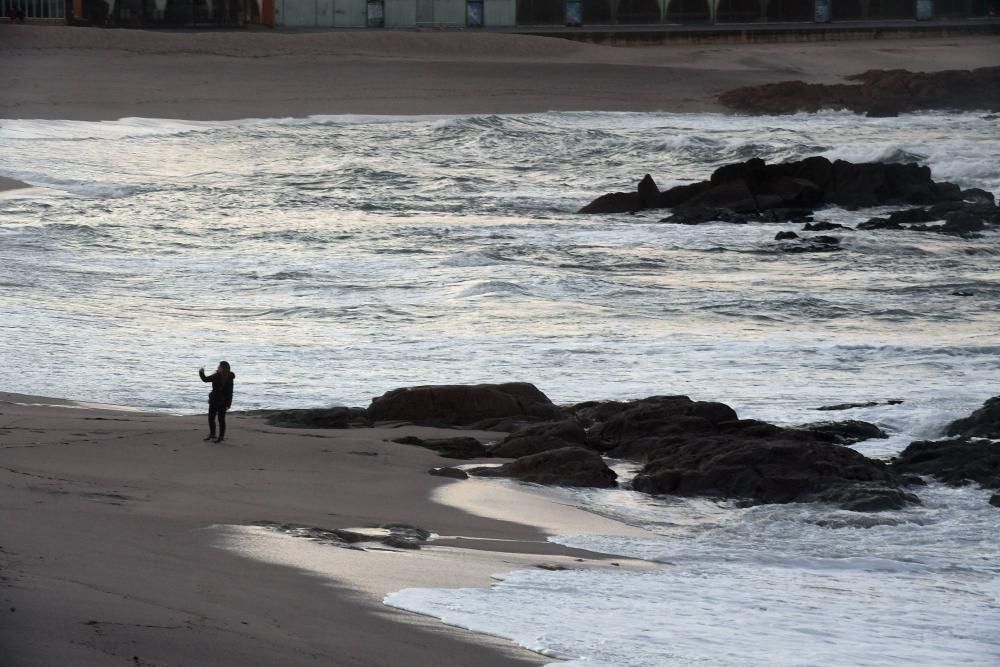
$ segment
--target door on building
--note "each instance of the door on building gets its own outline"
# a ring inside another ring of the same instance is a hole
[[[434,0],[416,0],[416,21],[417,25],[432,25],[434,22]]]

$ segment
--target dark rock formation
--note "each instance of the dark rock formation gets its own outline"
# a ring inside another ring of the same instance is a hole
[[[796,240],[798,243],[790,244],[782,244],[777,248],[781,252],[790,254],[823,252],[831,252],[841,250],[840,243],[840,238],[831,236],[821,235],[806,237],[800,237],[793,232],[779,232],[775,237],[776,240]]]
[[[647,173],[637,186],[637,193],[639,197],[641,209],[654,208],[659,207],[660,190],[651,176]]]
[[[906,230],[939,233],[958,236],[974,236],[989,227],[1000,224],[1000,210],[990,201],[969,202],[951,201],[941,202],[929,208],[911,208],[891,213],[888,218],[876,217],[858,225],[858,229],[866,230],[877,229]],[[938,221],[939,225],[918,224]]]
[[[429,531],[404,524],[384,524],[378,528],[389,533],[378,534],[348,529],[330,529],[290,523],[279,523],[268,521],[258,521],[253,523],[270,530],[295,537],[305,538],[323,544],[357,549],[356,544],[378,542],[389,547],[408,549],[419,549],[421,543],[426,541],[432,535]]]
[[[835,229],[850,230],[852,228],[836,223],[823,221],[816,223],[808,223],[804,226],[803,231],[830,231]]]
[[[962,485],[974,482],[988,488],[1000,490],[1000,442],[963,438],[950,440],[913,442],[890,462],[892,469],[899,473],[929,475],[947,484]]]
[[[471,475],[490,477],[511,477],[522,481],[548,485],[580,487],[610,488],[616,486],[616,475],[604,462],[599,454],[591,450],[578,447],[566,447],[523,457],[498,467],[473,468],[468,471]]]
[[[851,163],[839,160],[832,162],[823,157],[812,157],[799,161],[769,165],[759,158],[720,167],[705,182],[683,185],[660,193],[649,174],[642,180],[636,193],[613,193],[602,197],[581,209],[581,213],[633,212],[642,208],[672,208],[671,215],[662,219],[665,223],[690,225],[711,222],[725,222],[737,224],[779,222],[812,222],[812,211],[821,206],[835,205],[850,209],[886,205],[909,206],[884,218],[875,218],[858,225],[858,229],[909,229],[969,236],[991,225],[1000,225],[1000,210],[985,191],[961,190],[956,184],[933,181],[928,167],[912,163]],[[820,231],[844,227],[836,223],[807,224],[806,231]],[[942,221],[939,225],[923,226],[919,223]]]
[[[704,495],[743,499],[755,503],[832,502],[852,511],[877,511],[900,508],[919,501],[915,496],[900,490],[898,478],[883,463],[869,459],[849,447],[806,440],[799,437],[754,437],[744,429],[733,429],[731,435],[722,437],[679,439],[663,442],[656,452],[656,458],[646,465],[633,481],[633,488],[640,491],[679,495]]]
[[[528,383],[507,383],[503,384],[463,385],[435,385],[396,389],[374,399],[368,409],[368,416],[373,422],[386,421],[406,421],[415,423],[486,428],[500,420],[518,418],[526,421],[557,420],[564,418],[564,413],[534,386]]]
[[[642,201],[638,192],[629,193],[621,192],[615,192],[606,194],[598,198],[578,211],[579,213],[592,214],[625,213],[632,213],[642,209]]]
[[[847,445],[870,439],[885,439],[889,437],[884,431],[874,424],[858,420],[845,420],[845,421],[813,423],[799,426],[799,429],[813,432],[838,444]]]
[[[788,254],[815,253],[835,252],[843,249],[837,243],[817,242],[811,239],[803,239],[801,244],[793,245],[784,245],[777,247],[780,252]]]
[[[536,425],[511,434],[501,442],[490,449],[491,455],[496,457],[517,458],[550,450],[573,446],[587,447],[587,434],[581,425],[573,420],[553,423],[545,423]]]
[[[396,443],[421,447],[438,452],[443,458],[464,459],[480,458],[489,456],[487,448],[475,438],[463,437],[440,439],[423,439],[413,436],[405,436],[392,441]]]
[[[883,435],[876,427],[860,422],[845,422],[790,429],[752,420],[740,420],[733,409],[721,403],[693,401],[685,396],[657,396],[630,402],[583,403],[566,409],[589,427],[588,438],[612,456],[646,463],[633,482],[634,489],[651,493],[718,496],[760,503],[779,502],[832,502],[855,511],[870,511],[897,508],[919,500],[899,488],[900,480],[882,462],[870,460],[858,452],[836,443]]]
[[[967,436],[1000,439],[1000,395],[989,399],[977,410],[967,417],[956,420],[947,426],[945,432],[949,436]]]
[[[726,92],[719,96],[719,101],[727,107],[741,112],[759,114],[785,114],[803,111],[814,112],[823,109],[844,109],[879,117],[889,117],[912,111],[936,109],[961,110],[1000,110],[1000,67],[988,67],[974,70],[952,70],[929,73],[915,73],[904,70],[872,70],[845,78],[858,83],[846,84],[809,84],[799,81],[792,81],[740,88]]]
[[[660,199],[661,193],[652,176],[647,173],[638,184],[635,192],[619,192],[609,193],[600,197],[581,209],[578,213],[606,214],[611,213],[634,213],[643,209],[660,207]]]
[[[819,407],[814,409],[821,411],[838,411],[857,408],[873,407],[881,405],[897,405],[903,403],[903,401],[899,399],[890,399],[883,403],[876,401],[871,401],[860,403],[845,403]]]
[[[435,476],[438,476],[462,480],[468,479],[469,475],[464,471],[460,469],[452,467],[441,467],[428,470],[428,474]]]
[[[995,196],[991,193],[979,188],[969,188],[961,192],[962,200],[969,203],[986,204],[995,204]]]
[[[274,426],[295,428],[338,429],[370,426],[366,410],[363,408],[334,407],[330,408],[275,410],[265,410],[249,411],[242,414],[263,417],[268,424]]]
[[[597,448],[616,458],[642,459],[646,455],[648,443],[656,446],[656,439],[664,436],[687,433],[709,432],[715,429],[719,424],[736,420],[737,416],[733,409],[721,403],[693,401],[686,396],[654,396],[630,402],[610,402],[594,405],[587,409],[595,423],[589,430],[589,440]]]
[[[1000,492],[992,495],[989,501],[989,504],[996,507],[1000,507]]]

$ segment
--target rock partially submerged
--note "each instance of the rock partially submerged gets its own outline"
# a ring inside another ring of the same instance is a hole
[[[881,462],[870,459],[847,447],[792,438],[755,438],[745,433],[731,437],[701,438],[663,443],[657,451],[656,458],[646,465],[633,481],[633,488],[640,491],[678,495],[714,496],[739,499],[755,503],[831,502],[852,511],[877,511],[901,508],[920,500],[900,488],[900,480]]]
[[[890,399],[884,402],[872,401],[849,403],[844,403],[822,406],[814,409],[820,411],[839,411],[858,408],[863,408],[881,406],[899,405],[904,402],[900,399]]]
[[[421,447],[438,452],[443,458],[462,459],[468,459],[481,458],[489,455],[487,448],[477,439],[470,437],[464,437],[433,439],[424,439],[414,436],[406,436],[392,440],[396,443]]]
[[[487,467],[473,468],[466,471],[471,475],[485,477],[508,477],[528,482],[546,485],[577,487],[611,488],[616,486],[617,475],[607,465],[597,452],[579,447],[565,447],[523,457],[497,467]]]
[[[566,408],[574,420],[538,426],[513,434],[492,452],[513,455],[536,449],[541,450],[499,467],[472,469],[469,474],[512,477],[541,484],[607,487],[615,480],[598,453],[646,464],[633,481],[633,489],[650,493],[725,497],[753,503],[831,502],[855,511],[897,509],[920,500],[900,488],[901,480],[883,462],[872,460],[843,445],[871,437],[887,437],[877,426],[861,421],[827,422],[790,429],[752,420],[740,420],[733,408],[718,402],[694,401],[685,396],[654,396],[634,401],[587,402]],[[557,447],[572,440],[575,445]]]
[[[930,73],[910,72],[906,70],[871,70],[845,78],[852,84],[808,84],[801,81],[791,81],[740,88],[722,93],[718,98],[721,103],[736,111],[757,114],[787,114],[801,112],[814,112],[824,109],[845,109],[875,117],[891,117],[903,113],[921,110],[1000,110],[1000,67],[988,67],[972,70],[949,70]]]
[[[948,436],[966,436],[990,438],[1000,440],[1000,395],[989,399],[977,410],[967,417],[956,420],[950,424],[945,431]]]
[[[965,485],[974,482],[991,489],[1000,490],[1000,441],[965,437],[948,440],[913,442],[892,461],[891,465],[894,470],[901,473],[931,476],[938,480],[951,485]]]
[[[416,550],[431,537],[431,533],[424,529],[400,523],[386,524],[371,528],[352,529],[332,528],[323,528],[291,523],[278,523],[270,521],[258,521],[253,524],[276,532],[295,537],[303,538],[326,545],[357,549],[362,549],[367,544],[379,544],[394,548]]]
[[[579,213],[609,213],[632,212],[645,209],[672,209],[672,214],[661,221],[667,223],[692,225],[710,222],[746,223],[806,222],[805,232],[847,228],[831,223],[811,224],[813,211],[822,206],[834,205],[851,209],[888,205],[909,207],[884,218],[875,218],[859,225],[858,229],[901,229],[959,235],[970,235],[1000,224],[1000,213],[990,193],[977,189],[963,190],[955,184],[933,181],[930,168],[913,163],[854,163],[817,156],[780,164],[768,164],[759,158],[718,168],[707,181],[680,186],[661,192],[647,173],[634,193],[609,193],[583,207]]]
[[[657,396],[626,403],[591,404],[570,409],[594,420],[589,432],[592,441],[603,441],[610,456],[646,463],[632,483],[634,489],[649,493],[724,497],[756,503],[833,502],[847,509],[862,511],[896,509],[919,500],[900,488],[900,481],[882,462],[873,460],[837,442],[856,441],[865,435],[885,435],[876,427],[861,422],[818,425],[793,430],[754,420],[740,420],[733,409],[722,403],[694,401],[685,396]]]
[[[831,421],[819,422],[803,425],[797,428],[814,432],[819,436],[837,444],[848,445],[871,439],[888,439],[888,434],[876,425],[871,423],[859,420],[845,420],[841,421]]]

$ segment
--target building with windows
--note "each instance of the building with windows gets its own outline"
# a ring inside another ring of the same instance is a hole
[[[992,5],[1000,9],[1000,0],[0,0],[0,16],[7,17],[13,10],[22,10],[28,19],[50,19],[87,24],[132,27],[180,26],[196,27],[261,25],[294,28],[411,28],[428,27],[451,28],[509,28],[577,25],[592,26],[679,24],[690,25],[817,21],[820,14],[833,21],[977,18],[991,16]]]

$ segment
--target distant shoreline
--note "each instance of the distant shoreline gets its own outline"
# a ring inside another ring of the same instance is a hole
[[[84,29],[61,26],[0,25],[0,57],[5,66],[5,94],[0,103],[0,119],[114,120],[129,117],[211,120],[296,117],[330,114],[395,115],[517,113],[555,111],[726,112],[716,99],[722,92],[744,86],[799,79],[808,83],[841,83],[845,76],[874,68],[934,71],[994,66],[1000,54],[1000,37],[932,38],[760,44],[692,43],[625,48],[521,34],[450,32],[180,32]]]

